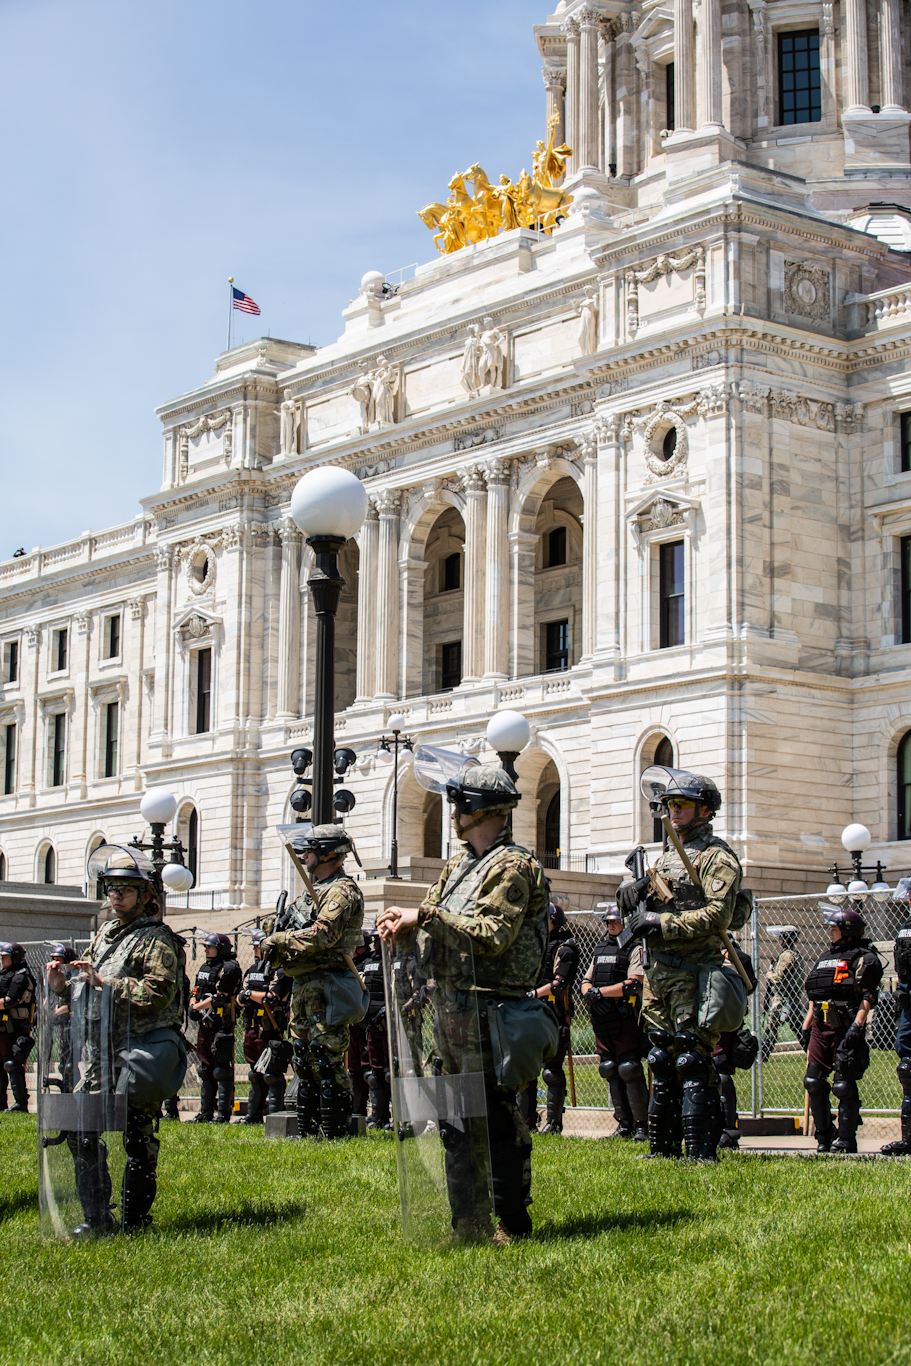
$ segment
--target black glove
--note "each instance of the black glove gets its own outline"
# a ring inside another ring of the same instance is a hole
[[[865,1038],[865,1029],[855,1023],[850,1026],[845,1034],[843,1042],[846,1048],[852,1049],[857,1047]]]
[[[661,932],[661,916],[659,912],[637,908],[631,916],[628,927],[634,937],[647,937]]]
[[[803,1028],[800,1035],[801,1041],[801,1046],[804,1052],[808,1051],[811,1034],[811,1028]]]
[[[271,960],[276,957],[277,948],[269,937],[261,942],[260,947],[260,962],[264,965],[268,965]]]
[[[617,906],[627,915],[631,915],[645,895],[650,885],[646,876],[632,882],[619,887],[616,894]]]
[[[896,1018],[898,1018],[902,1012],[911,1010],[911,993],[905,988],[900,986],[896,988],[894,995],[894,1007]]]
[[[238,1005],[244,1006],[250,1003],[250,993],[245,988],[238,993],[237,998],[236,998]]]

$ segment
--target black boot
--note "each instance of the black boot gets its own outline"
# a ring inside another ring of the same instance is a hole
[[[882,1154],[895,1156],[911,1154],[911,1057],[900,1059],[896,1070],[898,1078],[902,1087],[903,1097],[900,1116],[901,1124],[901,1139],[884,1145],[881,1149]]]
[[[284,1110],[285,1102],[285,1083],[283,1078],[282,1080],[269,1082],[268,1091],[268,1103],[267,1110],[268,1114],[280,1113]]]
[[[252,1069],[248,1072],[249,1088],[246,1114],[243,1122],[248,1125],[263,1124],[263,1114],[268,1093],[261,1074]]]
[[[681,1154],[682,1126],[681,1115],[682,1093],[671,1048],[673,1043],[672,1037],[662,1031],[655,1030],[648,1035],[654,1044],[647,1060],[653,1076],[653,1081],[647,1120],[650,1152],[641,1156],[679,1158]]]
[[[214,1116],[216,1093],[216,1085],[211,1068],[200,1066],[199,1070],[200,1082],[200,1107],[195,1122],[200,1123],[212,1123]]]
[[[548,1086],[546,1096],[546,1122],[540,1130],[541,1135],[552,1134],[562,1134],[565,1092],[561,1087]]]
[[[824,1076],[816,1076],[817,1065],[809,1064],[804,1084],[809,1098],[809,1107],[814,1123],[818,1153],[826,1153],[830,1150],[834,1136],[834,1129],[829,1101],[830,1087]]]
[[[24,1068],[20,1063],[9,1069],[9,1082],[14,1096],[15,1104],[9,1108],[9,1113],[28,1113],[28,1093]]]
[[[323,1074],[320,1084],[320,1134],[325,1139],[339,1139],[351,1137],[350,1121],[352,1113],[352,1104],[351,1093],[340,1085],[334,1075],[328,1077]]]
[[[179,1114],[178,1097],[174,1096],[167,1099],[164,1103],[163,1107],[162,1118],[166,1120],[179,1120]]]
[[[857,1153],[856,1133],[860,1122],[860,1104],[858,1087],[856,1081],[847,1081],[836,1072],[833,1081],[832,1089],[838,1100],[837,1136],[830,1148],[830,1152]]]
[[[121,1227],[124,1232],[135,1231],[148,1227],[152,1221],[150,1212],[157,1192],[157,1174],[136,1158],[129,1158],[124,1169],[122,1190]]]
[[[234,1099],[234,1085],[233,1072],[228,1077],[218,1079],[218,1100],[215,1118],[216,1123],[226,1124],[230,1122],[233,1113]]]
[[[608,1137],[631,1139],[633,1134],[634,1122],[627,1096],[627,1086],[617,1077],[616,1077],[608,1083],[617,1128]]]
[[[297,1120],[298,1134],[299,1138],[315,1137],[319,1131],[319,1089],[317,1080],[311,1073],[299,1077],[297,1096]]]
[[[736,1090],[733,1075],[729,1073],[720,1073],[721,1099],[723,1115],[723,1130],[718,1144],[719,1148],[732,1150],[739,1148],[739,1138]]]
[[[686,1158],[692,1160],[706,1162],[715,1162],[721,1127],[721,1110],[719,1090],[708,1078],[689,1078],[684,1084],[682,1107],[682,1117]]]
[[[369,1089],[369,1112],[367,1120],[367,1128],[373,1130],[384,1130],[390,1120],[390,1114],[389,1095],[387,1091],[376,1087]]]
[[[97,1134],[81,1135],[73,1134],[67,1137],[67,1143],[73,1156],[76,1188],[84,1219],[73,1231],[73,1236],[78,1239],[88,1239],[116,1232],[118,1227],[111,1210],[112,1187],[107,1161],[107,1148]]]

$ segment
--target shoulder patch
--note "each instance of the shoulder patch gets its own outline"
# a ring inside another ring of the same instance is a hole
[[[717,892],[723,890],[725,886],[724,880],[719,878],[715,878],[712,883],[712,891]]]
[[[524,898],[524,892],[522,888],[515,883],[512,883],[507,890],[507,900],[514,904],[520,903]]]

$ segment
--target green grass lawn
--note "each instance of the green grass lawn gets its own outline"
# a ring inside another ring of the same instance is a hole
[[[260,1130],[164,1125],[155,1228],[141,1235],[76,1246],[42,1241],[38,1232],[34,1117],[4,1116],[0,1122],[3,1316],[0,1364],[55,1366],[190,1362],[208,1366],[273,1363],[466,1365],[470,1363],[645,1363],[649,1366],[767,1366],[883,1366],[911,1361],[911,1249],[908,1210],[911,1163],[729,1155],[715,1168],[638,1161],[629,1145],[544,1137],[535,1145],[534,1238],[505,1248],[418,1250],[401,1241],[393,1138],[375,1135],[338,1145],[265,1141]]]

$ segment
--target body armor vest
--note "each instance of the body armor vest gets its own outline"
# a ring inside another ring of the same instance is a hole
[[[248,992],[267,993],[272,986],[278,970],[270,965],[256,961],[244,974],[243,989]],[[245,1029],[256,1029],[260,1031],[274,1032],[274,1028],[263,1004],[250,1001],[243,1005]],[[287,1006],[276,1002],[269,1007],[275,1017],[279,1030],[283,1030],[286,1022]]]
[[[132,954],[141,952],[143,941],[149,939],[164,940],[173,950],[177,959],[177,972],[173,999],[157,1014],[132,1014],[129,1023],[130,1034],[137,1035],[168,1027],[180,1030],[184,1020],[186,1005],[183,942],[161,921],[144,919],[124,932],[116,920],[104,926],[94,940],[91,951],[91,959],[96,970],[104,981],[138,975],[129,971]]]
[[[6,998],[13,989],[17,977],[21,977],[20,990],[15,1001],[0,1009],[0,1028],[6,1032],[14,1032],[14,1024],[29,1026],[32,1022],[37,988],[32,973],[28,967],[20,964],[9,968],[0,972],[0,998]]]
[[[548,942],[546,901],[542,901],[540,923],[524,922],[513,945],[504,954],[493,957],[476,956],[436,941],[432,943],[433,976],[439,985],[451,991],[479,989],[506,996],[521,996],[534,987],[538,979]],[[536,861],[530,852],[514,844],[497,843],[478,860],[465,853],[453,869],[438,904],[440,910],[468,917],[473,917],[482,885],[490,869],[505,855],[522,855],[533,865]]]
[[[594,947],[592,974],[590,980],[593,987],[598,988],[611,986],[626,981],[629,976],[629,963],[635,944],[631,942],[624,948],[620,948],[615,938],[609,937]],[[630,1007],[620,999],[608,999],[586,995],[593,1024],[618,1022],[630,1014]]]
[[[228,960],[219,959],[212,961],[207,960],[197,973],[196,978],[196,993],[198,999],[222,994],[219,989],[219,980],[222,972]]]
[[[367,1015],[368,1022],[372,1020],[385,1005],[385,993],[383,967],[381,958],[377,955],[371,955],[359,964],[359,969],[364,980],[370,999]]]
[[[850,1007],[857,1005],[858,995],[855,988],[854,973],[857,960],[867,952],[865,947],[857,945],[850,947],[839,945],[830,948],[817,962],[806,979],[805,991],[811,1002],[827,1002]]]
[[[911,985],[911,919],[907,919],[900,928],[896,936],[894,947],[894,959],[896,973],[905,986]]]

